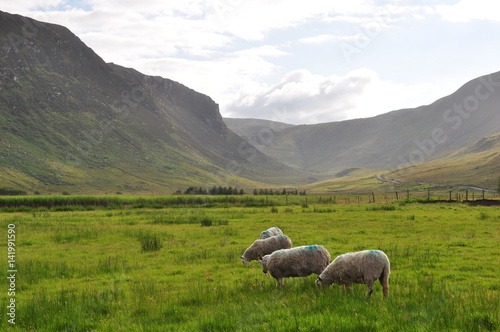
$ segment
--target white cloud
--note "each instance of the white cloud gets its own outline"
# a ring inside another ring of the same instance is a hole
[[[2,4],[2,11],[14,13],[22,13],[27,12],[34,9],[41,8],[52,8],[58,5],[64,1],[62,0],[19,0],[14,2],[12,1],[4,1]]]
[[[438,1],[310,0],[193,0],[177,1],[149,0],[145,3],[132,0],[20,0],[1,5],[3,10],[66,26],[106,61],[133,68],[145,73],[173,79],[210,96],[221,105],[221,111],[225,116],[260,117],[295,123],[312,123],[370,116],[400,108],[420,105],[422,100],[430,102],[444,95],[442,85],[417,84],[412,81],[429,74],[443,79],[449,72],[438,74],[439,69],[453,66],[455,56],[444,53],[466,54],[466,50],[435,47],[434,36],[440,33],[433,25],[440,15],[446,20],[439,20],[440,28],[450,21],[464,22],[475,19],[500,21],[498,6],[487,0],[463,0],[453,5],[437,5]],[[467,67],[478,66],[487,61],[475,61]],[[427,33],[428,39],[415,37],[417,33]],[[420,66],[416,60],[421,58],[428,60]],[[449,35],[445,38],[455,39],[467,37]],[[491,50],[483,54],[496,54],[492,45]],[[464,83],[463,74],[456,86]],[[467,40],[460,41],[459,45],[468,45]],[[356,69],[363,66],[373,69]],[[415,39],[422,43],[413,45]]]
[[[343,76],[328,76],[316,75],[304,69],[293,71],[285,75],[279,84],[255,92],[251,97],[248,91],[242,94],[240,98],[227,106],[227,116],[234,117],[255,117],[295,124],[331,122],[354,118],[364,118],[406,107],[412,107],[417,106],[416,101],[423,94],[433,98],[432,93],[436,87],[428,84],[411,86],[407,86],[389,81],[381,80],[375,71],[364,68],[352,71]]]
[[[436,12],[440,14],[446,20],[453,22],[466,22],[472,20],[486,20],[499,22],[500,20],[500,2],[488,0],[463,0],[453,5],[436,5]]]
[[[226,105],[232,102],[243,91],[255,91],[260,89],[265,79],[277,70],[277,66],[265,58],[269,57],[273,58],[287,54],[273,47],[260,47],[226,54],[220,57],[201,61],[197,59],[182,59],[174,57],[168,57],[136,60],[126,64],[131,67],[132,63],[136,69],[146,74],[158,75],[178,81],[198,91],[210,96],[221,105],[221,111],[224,111]]]

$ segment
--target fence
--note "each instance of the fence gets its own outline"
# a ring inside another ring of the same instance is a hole
[[[192,195],[140,196],[104,195],[96,196],[88,195],[66,196],[0,196],[0,209],[41,208],[65,210],[82,207],[115,209],[120,208],[161,208],[169,206],[222,206],[227,205],[256,206],[317,205],[340,204],[380,203],[397,201],[450,202],[477,201],[491,201],[493,205],[500,205],[499,193],[482,190],[478,191],[467,189],[459,191],[414,191],[375,193],[347,193],[323,195],[265,195],[211,196],[207,195],[201,196]]]

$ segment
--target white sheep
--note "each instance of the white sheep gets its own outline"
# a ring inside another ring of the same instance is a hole
[[[278,235],[282,235],[283,233],[281,229],[277,227],[272,227],[260,233],[260,239],[263,239]]]
[[[247,264],[253,260],[257,260],[262,257],[280,249],[287,249],[292,247],[292,243],[291,239],[287,236],[282,234],[282,235],[273,236],[265,239],[261,239],[255,240],[253,244],[249,247],[248,247],[240,258],[241,258],[243,263]]]
[[[260,261],[264,273],[269,272],[277,281],[279,286],[282,287],[282,279],[288,277],[305,277],[314,273],[318,275],[325,269],[329,262],[331,257],[328,251],[323,246],[317,245],[311,245],[309,246],[302,246],[289,249],[278,250],[269,255],[264,256]]]
[[[390,263],[386,254],[379,250],[363,250],[365,251],[347,253],[339,256],[332,261],[318,277],[315,283],[319,286],[329,286],[335,283],[343,285],[345,291],[351,283],[357,283],[366,284],[368,288],[366,298],[370,297],[373,290],[374,282],[378,279],[382,285],[384,297],[388,297],[389,287],[388,283],[390,274]]]

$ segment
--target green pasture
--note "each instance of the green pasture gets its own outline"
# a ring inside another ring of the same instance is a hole
[[[269,197],[252,197],[233,199],[229,197],[201,197],[199,201],[184,201],[171,197],[141,197],[136,201],[95,203],[106,196],[84,198],[90,201],[70,202],[70,195],[66,204],[4,204],[0,208],[0,244],[4,254],[4,275],[8,276],[7,234],[9,229],[15,229],[15,296],[8,296],[9,280],[3,278],[0,300],[2,315],[0,330],[25,331],[226,331],[500,331],[500,208],[475,206],[462,203],[420,204],[380,199],[375,203],[357,203],[357,199],[332,199],[313,197],[289,197],[288,205],[283,196],[270,206]],[[263,273],[257,261],[245,267],[239,257],[262,231],[277,225],[292,239],[294,246],[314,244],[324,245],[333,258],[342,253],[366,249],[381,249],[390,257],[392,269],[389,298],[384,300],[379,282],[370,299],[365,300],[366,285],[355,285],[346,294],[338,284],[326,289],[316,289],[315,277],[285,279],[283,289],[278,289],[273,278]],[[15,325],[8,322],[7,311],[11,298],[15,298]],[[126,200],[132,197],[109,196],[110,200]]]

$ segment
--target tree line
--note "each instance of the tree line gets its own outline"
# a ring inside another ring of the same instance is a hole
[[[234,188],[230,186],[229,187],[215,186],[213,188],[209,189],[204,188],[200,187],[191,186],[182,192],[181,190],[177,190],[174,194],[178,195],[182,194],[187,195],[244,195],[245,191],[242,189]]]
[[[230,187],[215,186],[210,189],[205,188],[201,187],[191,186],[183,191],[178,189],[173,195],[245,195],[246,193],[244,189],[240,189],[236,187]],[[257,188],[253,190],[253,195],[306,195],[306,191],[292,190],[288,190],[284,187],[282,190],[270,189],[257,189]]]
[[[284,190],[264,189],[254,189],[253,194],[256,195],[306,195],[306,191],[305,190],[301,191],[295,190],[286,190],[286,188],[282,189]]]

